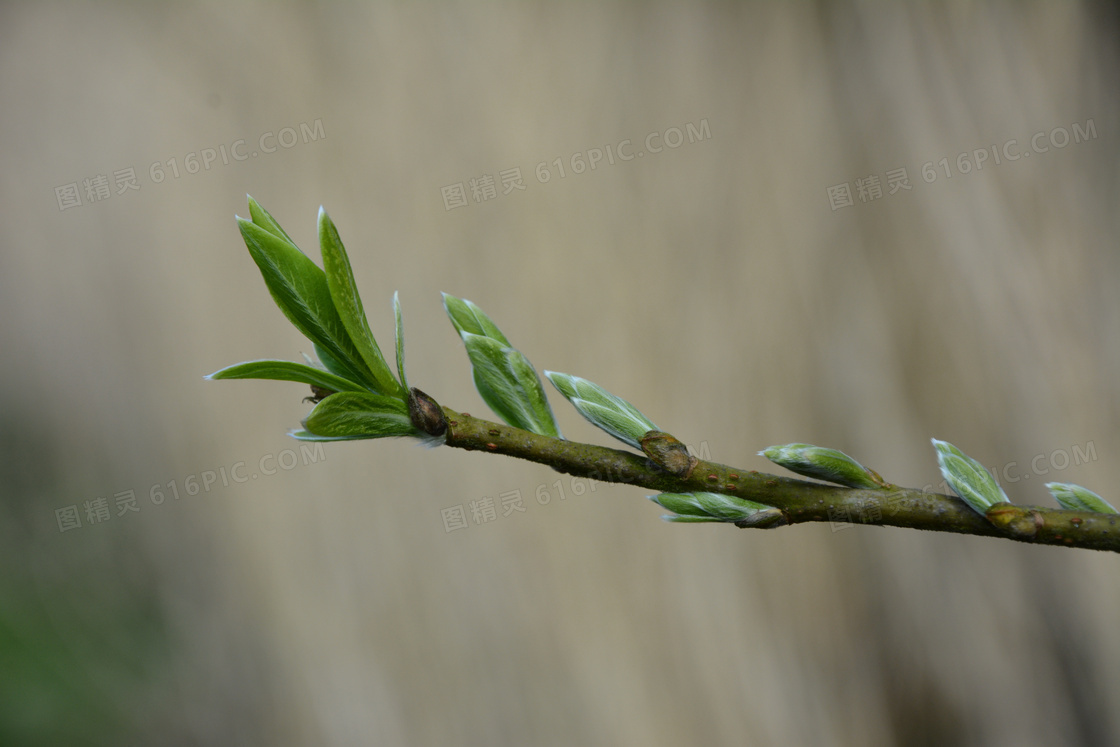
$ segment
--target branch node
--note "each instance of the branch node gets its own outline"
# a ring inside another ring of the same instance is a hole
[[[648,456],[652,462],[667,472],[676,476],[686,476],[695,466],[698,460],[689,454],[684,444],[670,434],[660,431],[650,430],[640,440],[641,449]]]
[[[990,507],[985,516],[992,524],[1016,539],[1027,541],[1035,539],[1044,522],[1042,515],[1036,510],[1001,502]]]
[[[412,425],[430,436],[437,437],[442,435],[447,431],[448,421],[441,408],[434,399],[413,386],[410,390],[408,397],[408,403],[409,415]]]

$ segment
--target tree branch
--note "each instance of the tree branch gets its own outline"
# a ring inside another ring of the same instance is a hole
[[[697,459],[672,435],[663,431],[629,402],[578,376],[547,370],[543,374],[584,418],[642,454],[563,440],[536,370],[480,308],[467,300],[443,294],[445,309],[471,360],[475,385],[483,400],[507,425],[486,421],[442,407],[433,398],[406,384],[402,311],[394,295],[396,373],[390,368],[372,334],[356,289],[350,262],[334,224],[320,207],[319,234],[323,270],[308,258],[262,207],[249,197],[250,219],[238,218],[242,236],[274,300],[291,322],[313,342],[319,362],[305,356],[306,364],[272,360],[248,361],[209,374],[210,379],[260,378],[289,380],[311,385],[315,407],[292,436],[312,441],[410,437],[470,450],[492,452],[549,465],[560,472],[603,481],[635,485],[659,491],[654,500],[675,514],[669,521],[733,523],[742,528],[766,528],[811,521],[872,524],[1001,537],[1018,541],[1120,552],[1120,513],[1102,497],[1079,485],[1048,482],[1047,487],[1063,509],[1015,506],[985,467],[949,442],[932,440],[946,483],[962,498],[894,486],[841,451],[800,443],[770,446],[762,453],[770,460],[797,474],[834,483],[826,484],[775,476]]]
[[[778,508],[784,520],[768,526],[809,522],[848,522],[1005,538],[1028,543],[1120,552],[1120,519],[1118,515],[997,503],[983,517],[958,497],[890,485],[877,489],[846,488],[741,469],[698,459],[684,475],[672,475],[643,455],[606,447],[553,438],[441,408],[446,420],[445,445],[457,448],[505,455],[547,465],[563,473],[602,481],[633,485],[671,494],[710,490]]]

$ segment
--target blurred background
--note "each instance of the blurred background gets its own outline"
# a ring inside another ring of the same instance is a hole
[[[441,290],[478,302],[538,367],[581,375],[624,397],[706,457],[747,469],[778,470],[755,453],[772,444],[802,441],[843,449],[899,485],[941,487],[931,437],[949,440],[993,469],[1016,503],[1052,505],[1044,481],[1078,482],[1111,498],[1120,479],[1120,302],[1117,14],[1111,5],[1020,3],[429,4],[182,2],[168,3],[8,3],[0,6],[0,347],[0,743],[13,745],[402,744],[1102,745],[1120,742],[1120,566],[1114,555],[838,523],[760,531],[665,523],[640,488],[585,483],[529,463],[390,440],[303,447],[285,434],[307,414],[306,386],[277,382],[204,382],[203,375],[238,361],[313,352],[272,303],[233,222],[251,193],[316,260],[315,217],[324,204],[346,241],[375,335],[389,344],[394,290],[404,306],[410,380],[450,407],[483,415],[465,354],[440,305]],[[556,395],[553,405],[567,438],[608,443]]]

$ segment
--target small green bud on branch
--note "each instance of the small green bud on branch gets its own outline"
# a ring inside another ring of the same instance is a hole
[[[687,523],[692,522],[716,522],[731,523],[750,522],[752,526],[770,528],[786,523],[779,510],[751,501],[732,496],[711,492],[704,491],[689,493],[662,493],[648,498],[669,511],[675,512],[676,516],[662,516],[666,521]]]
[[[1062,507],[1071,510],[1089,511],[1112,514],[1119,513],[1112,505],[1094,492],[1075,484],[1051,482],[1046,484],[1047,488]]]
[[[636,448],[642,449],[641,440],[648,432],[660,430],[630,403],[608,392],[597,384],[576,376],[553,371],[545,371],[545,375],[562,395],[566,398],[585,419],[614,437]]]
[[[800,443],[793,443],[780,446],[772,446],[758,453],[777,464],[799,474],[854,488],[864,488],[873,489],[886,486],[877,474],[863,466],[846,454],[837,450]]]
[[[1010,503],[1006,495],[993,476],[976,460],[966,455],[958,448],[947,442],[932,439],[942,474],[949,486],[970,506],[980,514],[984,514],[994,505],[1001,503]]]

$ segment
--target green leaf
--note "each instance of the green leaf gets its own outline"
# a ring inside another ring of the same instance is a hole
[[[316,356],[325,368],[329,371],[343,378],[349,378],[351,377],[365,381],[365,377],[360,377],[352,373],[350,369],[320,345],[315,344],[313,345]]]
[[[660,430],[630,403],[608,392],[600,386],[580,377],[552,371],[545,371],[545,375],[560,392],[587,420],[616,438],[641,450],[641,438],[650,431]]]
[[[1117,514],[1118,510],[1096,493],[1081,486],[1074,484],[1053,482],[1044,484],[1061,506],[1066,509],[1073,510]]]
[[[335,392],[350,391],[365,391],[364,386],[313,366],[281,360],[255,360],[241,363],[224,368],[205,377],[209,380],[238,379],[258,379],[291,381],[312,385]]]
[[[334,306],[324,272],[291,242],[254,223],[239,217],[238,224],[247,247],[277,305],[294,326],[320,348],[332,359],[337,366],[331,370],[336,374],[377,387],[378,383],[371,375],[354,346]]]
[[[318,219],[318,230],[325,275],[330,297],[346,331],[376,383],[375,389],[381,393],[404,396],[405,392],[389,368],[370,329],[356,285],[349,260],[336,228],[325,210],[321,206]]]
[[[947,483],[969,506],[982,515],[992,506],[998,503],[1010,503],[1009,499],[991,474],[977,461],[966,455],[950,443],[931,439],[937,453],[940,469]]]
[[[341,392],[324,398],[312,411],[303,423],[306,431],[315,436],[342,439],[354,439],[409,436],[424,437],[411,423],[407,405],[398,398],[375,394],[352,392]]]
[[[467,333],[488,337],[495,340],[505,347],[513,347],[509,341],[488,316],[472,302],[442,293],[445,310],[456,329],[460,334]]]
[[[486,404],[506,423],[538,434],[558,438],[562,437],[537,372],[525,356],[510,345],[509,341],[488,316],[472,303],[443,293],[445,311],[463,341],[472,364],[475,385]]]
[[[472,364],[475,384],[484,401],[502,420],[510,425],[539,434],[557,438],[561,437],[550,406],[544,393],[542,384],[533,367],[520,351],[504,345],[495,339],[464,331],[461,336]]]
[[[286,233],[270,214],[259,205],[252,197],[247,195],[249,209],[252,222],[275,236],[295,245],[295,243]]]
[[[403,316],[398,293],[394,291],[393,302],[395,325],[396,360],[399,378],[400,383],[405,390],[409,389],[405,371]]]
[[[329,442],[358,440],[369,437],[336,437],[320,436],[313,434],[308,431],[303,429],[297,430],[290,430],[288,435],[298,440],[313,442]]]
[[[664,520],[678,522],[731,522],[752,520],[761,512],[774,512],[778,510],[771,507],[734,496],[709,492],[693,492],[691,493],[662,493],[648,498],[668,510],[674,512],[677,516],[664,516]]]
[[[853,488],[868,488],[875,489],[884,487],[865,467],[849,456],[837,450],[800,443],[772,446],[758,453],[779,465],[796,473]]]

